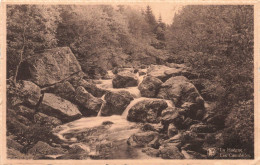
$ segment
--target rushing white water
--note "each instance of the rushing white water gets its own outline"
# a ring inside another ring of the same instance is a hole
[[[112,131],[116,132],[120,130],[124,130],[130,128],[136,124],[128,121],[118,115],[112,115],[114,116],[100,117],[88,117],[82,118],[60,126],[56,128],[57,130],[55,134],[57,136],[62,140],[65,141],[71,142],[75,141],[75,143],[77,139],[73,138],[69,139],[67,139],[62,135],[69,133],[77,133],[85,131],[87,128],[91,128],[99,126],[101,126],[103,122],[108,121],[114,122],[113,123],[109,130]]]

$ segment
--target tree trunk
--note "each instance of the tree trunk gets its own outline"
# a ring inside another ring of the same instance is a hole
[[[22,47],[20,51],[20,57],[19,62],[16,68],[13,80],[14,85],[16,86],[17,84],[17,77],[20,66],[23,60],[23,56],[25,45],[25,31],[26,27],[24,26],[23,32],[22,37],[23,35],[23,40]]]

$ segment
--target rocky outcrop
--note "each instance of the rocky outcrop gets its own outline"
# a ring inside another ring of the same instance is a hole
[[[166,109],[168,106],[166,102],[167,101],[161,100],[152,99],[150,100],[144,100],[139,102],[132,107],[131,108],[128,113],[127,120],[131,121],[140,122],[159,123],[162,110]]]
[[[186,77],[182,76],[177,76],[169,79],[166,82],[162,84],[157,97],[160,98],[172,100],[176,106],[181,106],[183,103],[188,102],[195,103],[199,106],[203,108],[204,106],[204,101],[202,97],[200,95],[198,91],[193,84],[189,82],[189,81]]]
[[[121,91],[117,92],[108,92],[105,96],[105,102],[104,106],[102,106],[101,112],[101,116],[121,115],[126,108],[134,98],[133,97],[129,92],[125,91]]]
[[[85,109],[82,110],[83,115],[88,116],[94,115],[95,116],[97,115],[100,109],[103,102],[102,99],[94,97],[93,95],[86,91],[84,87],[80,86],[76,89],[75,101],[77,102],[85,108]]]
[[[44,96],[43,100],[39,107],[39,111],[49,116],[51,116],[55,117],[59,119],[63,122],[68,122],[73,120],[78,119],[82,116],[81,112],[78,110],[77,106],[71,103],[71,102],[64,99],[62,99],[62,98],[50,93],[45,93]]]
[[[138,79],[136,75],[130,72],[129,72],[123,71],[125,72],[119,72],[113,80],[112,83],[113,83],[113,87],[116,88],[123,88],[137,86],[138,84]]]
[[[140,91],[142,97],[149,97],[151,98],[156,97],[157,94],[160,88],[160,86],[162,83],[163,82],[159,79],[154,77],[148,76],[146,77],[145,77],[141,84],[138,87],[138,88]]]
[[[81,71],[81,67],[78,62],[74,55],[68,47],[57,47],[59,48],[55,48],[47,50],[46,50],[42,53],[36,54],[25,61],[22,64],[19,71],[18,75],[18,79],[29,80],[30,80],[41,87],[46,86],[57,83],[58,82],[65,79],[78,72]]]

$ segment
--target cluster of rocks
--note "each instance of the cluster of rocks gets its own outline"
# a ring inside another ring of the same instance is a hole
[[[196,79],[196,75],[191,73],[187,67],[179,64],[172,64],[171,67],[157,65],[151,66],[148,70],[147,75],[138,87],[143,97],[148,97],[152,99],[140,101],[129,109],[127,119],[130,121],[143,123],[142,132],[134,134],[128,139],[127,143],[132,146],[137,147],[143,147],[142,151],[151,156],[164,158],[164,159],[203,158],[207,158],[207,141],[208,137],[215,133],[217,129],[217,124],[211,121],[217,121],[217,119],[210,118],[208,114],[210,111],[204,100],[196,88],[187,77],[191,79]],[[168,106],[165,100],[171,100],[174,106]]]
[[[140,101],[129,109],[127,117],[129,121],[143,123],[142,132],[134,134],[128,139],[127,143],[132,146],[137,147],[142,147],[144,152],[149,155],[169,159],[196,158],[204,158],[206,150],[202,147],[208,134],[217,131],[214,124],[219,120],[210,118],[205,107],[204,100],[196,88],[188,79],[196,79],[197,75],[191,72],[191,70],[182,64],[167,64],[167,66],[159,65],[152,65],[147,71],[134,69],[130,70],[126,69],[117,70],[113,71],[116,75],[106,75],[107,78],[113,78],[112,83],[114,88],[124,88],[138,86],[142,97],[148,97],[149,99]],[[68,47],[51,49],[36,55],[23,62],[20,68],[18,75],[19,82],[14,89],[8,91],[8,105],[7,115],[8,139],[13,141],[18,140],[13,136],[19,132],[26,132],[31,125],[38,124],[52,128],[57,126],[80,118],[83,116],[97,116],[98,112],[102,116],[121,115],[134,98],[128,91],[120,91],[114,92],[99,88],[93,81],[87,79],[74,55]],[[51,155],[53,150],[57,154],[72,154],[76,150],[86,150],[78,146],[67,146],[68,150],[64,150],[61,146],[51,145],[55,137],[50,137],[47,143],[40,141],[32,145],[24,144],[20,139],[20,145],[8,145],[10,153],[14,153],[26,150],[27,154],[38,155]],[[141,83],[136,75],[137,71],[139,75],[146,75]],[[167,100],[173,102],[173,106],[168,106]],[[87,155],[74,154],[81,158]],[[17,132],[16,126],[20,128]],[[45,150],[40,148],[48,148]]]
[[[19,70],[18,77],[18,81],[16,85],[8,84],[7,88],[8,100],[7,120],[8,134],[12,139],[24,143],[17,136],[21,136],[21,132],[26,132],[33,125],[39,124],[45,127],[53,128],[57,126],[80,118],[83,116],[97,116],[98,113],[104,101],[100,98],[108,91],[99,88],[90,80],[85,79],[85,75],[82,71],[80,66],[77,60],[69,48],[65,47],[61,48],[54,48],[29,58],[23,62]],[[113,99],[111,98],[121,98],[121,95],[125,95],[125,93],[119,93],[118,95],[111,93],[105,96],[108,103],[104,108],[104,115],[107,108],[114,108]],[[25,147],[28,152],[28,148],[27,144],[23,144],[23,148],[18,150],[23,152]],[[127,103],[134,98],[130,97],[125,100]],[[53,137],[49,137],[48,142]],[[121,109],[115,113],[122,111]],[[29,148],[33,148],[32,144]],[[13,147],[11,151],[15,150]]]

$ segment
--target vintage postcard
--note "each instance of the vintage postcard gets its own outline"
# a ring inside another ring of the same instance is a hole
[[[260,72],[259,59],[259,23],[260,13],[258,1],[115,1],[64,1],[2,0],[1,5],[1,41],[0,69],[1,80],[0,89],[1,127],[0,164],[102,164],[107,165],[156,164],[260,164],[259,155],[259,76]]]

